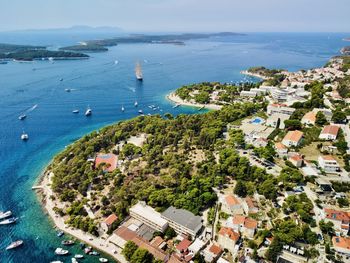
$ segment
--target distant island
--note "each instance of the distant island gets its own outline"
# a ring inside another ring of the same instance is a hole
[[[8,60],[29,61],[41,59],[56,59],[54,60],[62,59],[60,60],[67,59],[80,59],[89,58],[89,56],[85,54],[76,52],[56,51],[47,50],[46,47],[42,46],[21,45],[7,44],[0,44],[0,60]]]
[[[350,37],[349,38],[345,38],[342,40],[346,41],[350,41]]]
[[[115,46],[119,44],[147,43],[152,44],[163,44],[184,45],[185,43],[184,41],[195,39],[202,39],[206,38],[215,37],[232,36],[243,35],[243,34],[228,32],[222,32],[220,33],[213,33],[203,34],[193,33],[179,34],[157,35],[153,35],[135,34],[127,36],[123,36],[114,38],[98,40],[93,40],[87,41],[77,45],[62,47],[61,50],[77,51],[88,52],[97,52],[106,51],[109,49],[107,47]]]

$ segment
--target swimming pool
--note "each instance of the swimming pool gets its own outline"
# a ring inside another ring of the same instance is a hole
[[[251,123],[256,124],[261,124],[265,121],[261,118],[259,117],[254,118],[251,122]]]

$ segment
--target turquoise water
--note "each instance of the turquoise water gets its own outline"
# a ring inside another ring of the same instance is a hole
[[[91,54],[90,60],[56,62],[52,64],[46,61],[37,61],[30,63],[9,63],[0,67],[0,210],[12,210],[21,220],[14,226],[0,226],[0,262],[47,262],[56,259],[52,251],[61,244],[52,225],[41,209],[35,194],[31,189],[42,170],[55,154],[82,135],[100,127],[125,119],[137,116],[137,110],[142,109],[146,113],[156,113],[147,106],[153,104],[159,106],[163,111],[158,113],[170,112],[174,114],[187,113],[198,113],[198,110],[187,107],[172,108],[173,104],[164,99],[166,94],[182,85],[202,81],[211,81],[236,82],[245,78],[239,72],[251,66],[263,65],[267,67],[284,68],[291,70],[321,66],[332,56],[337,54],[344,43],[342,39],[350,34],[251,34],[245,36],[189,41],[186,46],[133,44],[113,47],[106,53]],[[55,47],[75,43],[76,39],[42,35],[34,39],[21,35],[12,35],[0,34],[0,42],[6,42],[28,44],[51,44]],[[142,62],[145,78],[142,84],[134,80],[134,66],[137,59]],[[3,251],[11,241],[19,238],[25,241],[24,246],[14,251]],[[23,142],[19,139],[23,129],[31,136],[28,142]],[[83,113],[88,105],[93,109],[92,118],[86,118]],[[23,121],[18,121],[18,116],[25,111],[28,117]],[[80,114],[74,115],[70,112],[76,107],[80,109]],[[98,262],[97,258],[91,257],[83,262]],[[140,104],[137,109],[133,106],[135,99]],[[71,93],[65,92],[66,87],[72,89]],[[125,108],[125,113],[121,112],[122,104]],[[70,262],[70,258],[65,258],[66,262]],[[73,253],[79,251],[71,249]]]

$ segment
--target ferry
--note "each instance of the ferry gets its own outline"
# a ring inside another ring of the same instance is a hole
[[[136,64],[135,71],[135,75],[137,80],[139,81],[143,81],[143,77],[141,65],[138,61]]]
[[[18,219],[18,218],[13,217],[5,220],[1,221],[0,220],[0,225],[6,225],[15,223]]]
[[[67,255],[69,252],[70,251],[60,248],[56,248],[55,253],[57,255]]]
[[[21,140],[25,141],[29,139],[29,135],[23,131],[22,135],[21,136]]]
[[[108,262],[108,259],[104,258],[99,258],[99,261],[102,262]]]
[[[6,250],[9,250],[14,249],[20,246],[24,243],[23,240],[18,240],[14,242],[12,242],[8,247],[7,245]]]
[[[11,211],[8,211],[4,212],[0,212],[0,219],[4,219],[11,216],[12,214],[12,212]]]
[[[92,112],[91,108],[89,107],[88,107],[85,113],[85,116],[91,116]]]
[[[24,114],[21,115],[17,118],[20,120],[24,120],[27,116]]]

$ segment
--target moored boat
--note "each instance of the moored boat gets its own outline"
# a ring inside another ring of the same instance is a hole
[[[8,211],[4,212],[0,212],[0,219],[4,219],[11,216],[12,214],[12,212],[11,211]]]
[[[78,263],[78,260],[75,258],[71,258],[71,262],[74,263]]]
[[[9,250],[14,249],[20,246],[24,243],[23,240],[18,240],[14,242],[12,242],[8,247],[7,245],[6,250]]]
[[[92,247],[90,245],[88,248],[87,246],[84,250],[84,253],[87,254],[88,254],[92,251]]]
[[[69,251],[62,248],[56,248],[55,253],[57,255],[66,255],[70,252]]]
[[[1,221],[0,220],[0,225],[6,225],[15,223],[18,219],[18,218],[13,217],[5,220]]]
[[[84,255],[80,254],[76,254],[74,257],[77,259],[81,259],[84,258]]]
[[[142,110],[138,110],[139,115],[140,114],[143,114],[143,111]]]
[[[137,107],[138,106],[138,102],[136,101],[135,100],[134,106]]]
[[[79,113],[79,109],[74,109],[72,112],[72,113],[77,114]]]
[[[92,251],[88,254],[95,256],[98,256],[99,254],[100,253],[96,251]]]
[[[63,245],[68,246],[74,245],[74,241],[72,240],[64,240],[60,243]]]
[[[102,262],[108,262],[108,259],[104,258],[99,258],[99,261]]]
[[[21,136],[21,140],[25,141],[29,139],[29,135],[23,131],[22,135]]]
[[[58,231],[56,235],[58,236],[56,237],[61,237],[65,234],[64,233],[63,231]]]

